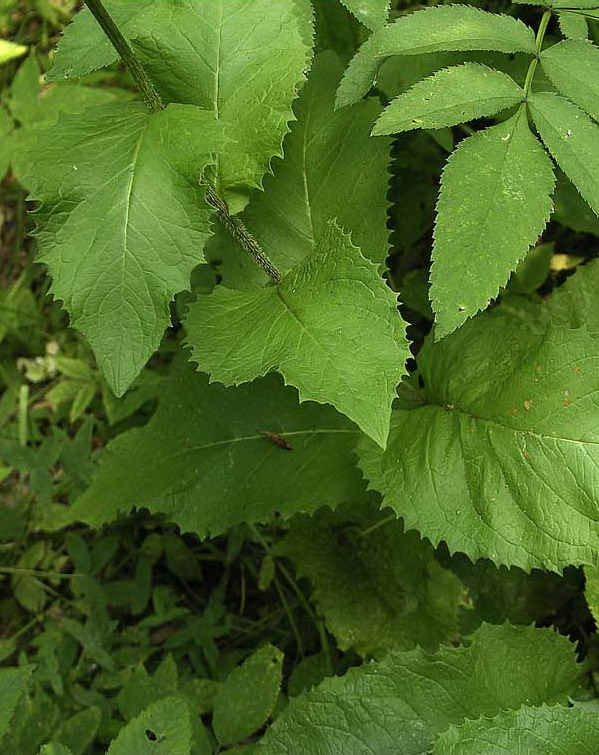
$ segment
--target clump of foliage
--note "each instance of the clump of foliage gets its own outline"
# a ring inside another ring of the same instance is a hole
[[[423,6],[382,0],[90,0],[0,0],[0,383],[0,747],[16,755],[386,754],[511,752],[577,755],[595,751],[599,737],[597,624],[599,620],[599,261],[599,66],[597,1]]]

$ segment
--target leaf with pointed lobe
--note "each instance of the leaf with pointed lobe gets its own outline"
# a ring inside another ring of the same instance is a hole
[[[300,399],[331,404],[359,425],[362,430],[384,447],[388,433],[391,405],[409,353],[402,320],[397,310],[396,296],[380,276],[374,263],[367,260],[335,223],[331,223],[303,262],[288,273],[278,285],[247,293],[219,287],[209,296],[199,296],[191,306],[185,323],[194,361],[216,381],[229,385],[244,383],[274,370],[280,372],[288,383],[299,389]]]

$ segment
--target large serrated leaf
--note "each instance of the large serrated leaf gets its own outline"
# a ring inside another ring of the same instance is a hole
[[[559,705],[537,707],[524,706],[516,711],[503,712],[491,719],[484,718],[466,722],[459,726],[453,726],[438,737],[433,750],[434,755],[504,755],[508,753],[525,753],[529,755],[594,755],[599,739],[599,717],[595,708],[585,708],[581,706],[567,707]]]
[[[344,677],[328,679],[315,689],[292,700],[265,736],[259,751],[265,755],[329,755],[339,753],[350,755],[393,753],[416,755],[429,752],[437,735],[451,724],[461,724],[465,719],[496,715],[502,709],[514,708],[525,702],[531,704],[565,702],[577,687],[579,674],[570,642],[550,630],[521,627],[483,625],[472,637],[469,647],[440,650],[436,655],[427,655],[420,650],[404,653],[391,653],[380,662],[351,669]]]
[[[203,260],[203,247],[211,232],[212,209],[205,201],[198,182],[221,138],[211,114],[189,105],[171,105],[161,113],[151,114],[143,104],[133,103],[95,107],[80,115],[62,115],[56,125],[38,134],[36,148],[29,154],[27,182],[41,207],[36,216],[38,224],[39,261],[47,264],[53,280],[51,293],[63,302],[73,325],[86,336],[114,393],[122,395],[158,346],[170,319],[169,305],[175,293],[188,288],[192,269]]]
[[[517,19],[503,15],[490,13],[471,6],[453,4],[445,6],[436,6],[414,12],[375,32],[363,45],[348,67],[337,92],[337,106],[341,107],[358,101],[370,88],[382,63],[388,58],[395,55],[415,55],[445,51],[491,50],[507,53],[526,52],[534,54],[536,48],[533,30]]]
[[[288,516],[299,511],[313,511],[321,505],[335,505],[361,496],[363,487],[351,453],[359,436],[357,428],[331,408],[308,403],[299,406],[296,391],[286,386],[275,375],[238,388],[224,388],[218,384],[208,385],[207,377],[196,372],[191,365],[182,361],[173,367],[172,374],[161,386],[157,413],[144,428],[132,430],[117,437],[107,448],[92,485],[75,504],[73,516],[95,525],[108,521],[134,506],[164,513],[186,532],[191,531],[203,536],[220,534],[236,523],[265,521],[275,510]]]
[[[507,74],[476,63],[466,63],[462,65],[443,69],[414,85],[411,89],[395,98],[378,119],[373,130],[373,135],[391,134],[419,128],[435,129],[464,123],[475,118],[488,117],[506,108],[516,105],[524,99],[524,90]]]
[[[373,31],[385,25],[387,21],[389,12],[390,0],[340,0],[354,16],[369,29]]]
[[[299,389],[300,399],[331,404],[359,425],[362,430],[384,447],[388,434],[391,405],[409,353],[402,320],[397,311],[397,298],[379,275],[376,265],[365,258],[336,224],[332,222],[306,259],[284,277],[280,284],[249,293],[218,287],[212,295],[198,297],[191,306],[185,322],[194,361],[216,381],[235,386],[277,369],[287,382]]]
[[[174,3],[170,0],[106,0],[106,7],[127,37],[165,101],[197,105],[211,111],[224,126],[234,130],[234,140],[219,157],[218,170],[219,188],[226,189],[238,186],[259,187],[272,157],[281,153],[281,142],[293,117],[291,106],[309,66],[312,43],[312,13],[309,0],[253,0],[249,3],[226,0],[188,0]],[[115,61],[117,55],[88,9],[84,9],[66,30],[49,75],[50,80],[80,76]]]
[[[465,588],[455,575],[436,561],[433,547],[414,532],[405,533],[401,521],[389,521],[388,511],[380,512],[374,504],[367,506],[352,505],[333,512],[324,509],[311,516],[296,517],[292,520],[289,532],[277,546],[277,553],[293,560],[299,575],[311,581],[316,599],[330,632],[335,636],[338,647],[343,650],[353,649],[362,655],[383,654],[391,650],[410,650],[417,646],[430,651],[457,638],[459,606],[465,594]]]
[[[297,119],[284,143],[285,160],[273,162],[274,175],[265,177],[264,192],[255,194],[241,217],[278,269],[285,273],[305,257],[325,230],[330,218],[336,218],[341,226],[351,231],[353,241],[367,258],[382,266],[388,254],[388,235],[387,222],[390,146],[388,139],[375,140],[369,138],[371,126],[381,108],[375,101],[361,102],[351,110],[334,111],[334,95],[343,71],[341,62],[333,52],[326,51],[315,58],[309,79],[294,108]],[[207,247],[207,254],[217,263],[225,285],[239,290],[254,289],[257,284],[266,282],[266,275],[223,229]]]
[[[462,551],[474,559],[485,556],[500,564],[561,570],[569,564],[595,563],[599,545],[599,509],[596,496],[599,476],[599,324],[595,313],[599,266],[595,262],[577,273],[547,304],[528,304],[526,300],[513,299],[474,319],[450,337],[436,343],[429,341],[418,357],[424,388],[420,405],[395,410],[387,450],[383,455],[372,443],[363,445],[361,465],[372,486],[384,494],[384,502],[405,518],[408,528],[415,528],[435,543],[445,539],[451,551]],[[572,284],[577,295],[567,293]]]
[[[0,739],[4,736],[9,729],[10,723],[15,709],[20,699],[25,692],[33,670],[34,666],[21,666],[23,667],[7,668],[0,669]]]
[[[529,105],[533,119],[543,141],[559,165],[595,213],[599,216],[599,126],[582,110],[566,99],[555,94],[545,92],[532,95],[529,99]]]
[[[514,269],[543,231],[552,210],[551,197],[555,184],[551,160],[529,129],[524,110],[520,110],[516,115],[503,123],[473,135],[462,142],[450,157],[443,174],[435,227],[430,297],[436,316],[435,338],[440,338],[452,332],[479,310],[484,309],[505,283]]]
[[[591,41],[580,39],[574,40],[570,39],[559,43],[550,47],[542,53],[540,57],[542,66],[546,74],[559,91],[592,116],[595,120],[599,120],[599,49]]]

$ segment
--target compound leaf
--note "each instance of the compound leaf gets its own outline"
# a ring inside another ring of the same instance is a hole
[[[299,575],[311,581],[316,599],[329,629],[342,650],[354,649],[362,655],[371,655],[392,650],[411,650],[417,645],[426,650],[435,650],[440,643],[448,642],[458,637],[458,609],[466,591],[457,576],[437,563],[433,547],[414,532],[405,533],[401,521],[389,521],[388,513],[377,511],[377,506],[353,506],[335,511],[321,510],[311,517],[304,516],[293,519],[289,533],[277,546],[277,552],[293,560]]]
[[[145,427],[125,432],[109,444],[90,487],[75,503],[73,515],[97,526],[136,506],[164,513],[185,531],[193,531],[201,536],[220,534],[236,523],[264,521],[276,510],[288,516],[299,511],[313,511],[321,505],[334,506],[362,495],[363,487],[351,453],[359,435],[357,428],[331,408],[309,403],[299,406],[296,392],[274,375],[238,388],[225,388],[217,384],[208,385],[207,377],[195,371],[190,364],[180,361],[161,386],[157,412]]]
[[[578,672],[572,647],[566,639],[551,630],[506,626],[483,625],[473,634],[470,646],[453,649],[441,649],[437,654],[427,655],[420,649],[403,653],[390,652],[382,661],[351,669],[344,677],[330,678],[311,691],[293,699],[266,734],[260,751],[267,755],[329,755],[333,753],[397,753],[412,755],[429,752],[437,735],[451,724],[460,724],[467,718],[496,715],[500,710],[517,707],[524,702],[531,704],[565,702],[578,685]]]
[[[340,0],[343,4],[355,17],[369,29],[373,31],[385,25],[387,21],[389,12],[390,0]]]
[[[529,129],[524,110],[520,110],[516,115],[503,123],[476,133],[462,142],[450,157],[443,174],[434,235],[433,263],[431,273],[431,300],[436,316],[435,337],[441,338],[457,328],[479,310],[484,309],[507,281],[511,273],[543,231],[552,209],[551,197],[555,184],[551,160]]]
[[[373,84],[381,64],[388,58],[395,55],[415,55],[445,51],[491,50],[507,53],[525,52],[535,54],[535,41],[532,29],[513,17],[490,13],[471,6],[461,5],[448,5],[426,8],[402,17],[372,34],[349,64],[337,93],[336,105],[340,107],[354,103],[367,93]]]
[[[391,405],[409,353],[402,321],[397,311],[396,296],[379,275],[375,264],[366,259],[335,223],[331,223],[304,261],[285,276],[280,284],[249,293],[218,287],[213,294],[199,297],[191,306],[185,322],[194,360],[215,380],[230,386],[246,382],[273,370],[279,371],[288,383],[298,387],[301,401],[310,400],[331,404],[359,425],[362,430],[384,447],[388,434]]]
[[[594,212],[599,216],[599,126],[588,117],[585,112],[564,98],[552,93],[545,92],[532,95],[528,100],[533,119],[543,141],[559,165]]]
[[[599,276],[599,266],[595,262],[577,273],[572,282],[576,291],[587,290],[590,295],[571,296],[566,283],[547,304],[531,304],[516,298],[474,319],[448,338],[436,343],[429,341],[419,355],[419,365],[424,387],[409,407],[405,402],[394,412],[387,450],[382,454],[373,443],[363,445],[361,465],[372,486],[384,494],[384,502],[435,544],[445,539],[451,551],[462,551],[474,559],[486,557],[499,564],[516,565],[528,570],[537,567],[559,571],[569,564],[595,563],[599,541],[599,512],[594,491],[599,483],[599,396],[599,329],[595,299]],[[580,275],[584,284],[575,282]]]
[[[462,65],[443,69],[414,85],[411,89],[395,98],[378,119],[373,130],[373,135],[392,134],[419,128],[435,129],[459,124],[477,118],[490,116],[508,107],[514,106],[524,99],[524,90],[507,74],[476,63],[466,63]]]
[[[599,50],[591,41],[579,39],[569,39],[550,47],[541,54],[541,61],[544,71],[559,91],[584,110],[595,120],[599,120]]]
[[[433,751],[434,755],[478,755],[483,752],[487,755],[503,755],[509,752],[527,753],[531,755],[593,755],[599,740],[599,718],[595,709],[580,707],[566,707],[562,705],[543,705],[539,707],[524,706],[517,710],[503,712],[491,719],[484,718],[466,722],[459,726],[452,726],[438,737]]]
[[[39,261],[47,264],[53,279],[51,293],[63,302],[73,325],[86,336],[114,393],[122,395],[158,346],[170,319],[169,304],[175,293],[188,288],[191,271],[203,258],[203,245],[211,233],[210,220],[213,211],[205,201],[198,184],[218,142],[218,127],[210,114],[190,105],[172,105],[162,112],[151,114],[143,104],[129,103],[95,107],[80,115],[63,114],[55,125],[39,133],[35,149],[30,153],[27,182],[41,207],[37,214],[38,225]]]
[[[315,58],[309,79],[295,105],[296,120],[284,144],[285,160],[273,162],[274,175],[265,177],[264,192],[255,194],[241,217],[280,272],[286,272],[305,257],[325,230],[331,218],[336,218],[341,226],[351,231],[353,240],[367,258],[382,266],[389,252],[387,221],[390,145],[387,139],[376,140],[368,138],[372,123],[381,108],[374,100],[361,102],[351,110],[334,111],[334,95],[344,68],[335,53],[326,51]],[[207,246],[207,254],[220,263],[219,269],[227,286],[238,289],[251,289],[267,279],[264,273],[227,233],[222,232]]]
[[[249,2],[214,0],[207,2],[174,2],[166,0],[106,0],[106,7],[126,36],[166,102],[194,104],[211,111],[220,123],[234,130],[234,138],[219,157],[217,169],[219,188],[258,187],[272,157],[281,153],[281,142],[293,117],[291,106],[308,68],[312,49],[312,12],[309,0],[253,0]],[[80,76],[115,61],[117,55],[86,7],[65,31],[49,76],[50,80]]]
[[[124,727],[108,749],[107,755],[191,755],[193,734],[190,710],[186,700],[180,697],[165,697],[154,703]]]
[[[266,723],[274,709],[279,695],[282,678],[283,653],[277,648],[270,645],[264,645],[231,672],[219,689],[214,700],[213,727],[221,747],[238,742],[252,735]]]

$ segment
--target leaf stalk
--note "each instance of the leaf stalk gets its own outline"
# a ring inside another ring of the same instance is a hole
[[[528,98],[531,93],[532,83],[539,61],[542,50],[542,46],[549,22],[551,18],[552,13],[551,9],[547,9],[542,16],[536,36],[536,52],[528,68],[524,84],[525,98]]]

